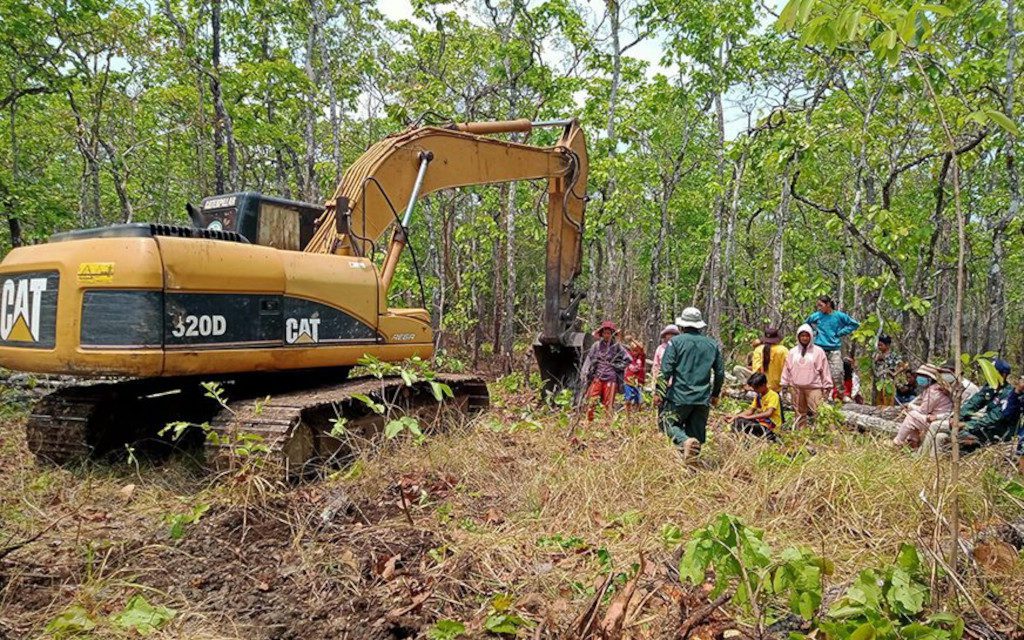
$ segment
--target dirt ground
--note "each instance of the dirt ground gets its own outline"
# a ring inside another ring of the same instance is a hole
[[[881,439],[824,428],[774,447],[715,427],[699,464],[689,467],[656,429],[650,411],[590,425],[573,425],[564,413],[536,407],[528,390],[506,382],[494,386],[494,409],[483,416],[418,443],[404,436],[363,455],[356,463],[302,483],[284,483],[249,465],[218,474],[205,470],[190,451],[159,462],[91,462],[72,469],[38,466],[25,447],[22,415],[14,410],[0,427],[0,638],[68,637],[131,638],[146,630],[124,624],[124,612],[138,595],[163,612],[164,621],[147,638],[265,639],[445,637],[444,629],[463,628],[465,636],[585,637],[594,632],[622,593],[635,589],[620,621],[625,638],[675,638],[684,622],[706,609],[687,629],[691,638],[741,637],[750,630],[742,614],[726,605],[708,608],[710,585],[685,585],[677,576],[680,543],[665,536],[671,526],[688,533],[726,511],[763,530],[771,546],[807,545],[836,564],[825,591],[838,594],[861,569],[891,562],[903,541],[926,545],[935,531],[935,515],[919,495],[934,496],[935,465],[890,449]],[[1024,613],[1024,564],[1017,550],[994,547],[970,564],[967,591],[952,604],[976,637],[1019,637]],[[961,512],[969,539],[1024,516],[1023,505],[1003,490],[1013,473],[1003,450],[993,450],[966,459],[961,470]]]

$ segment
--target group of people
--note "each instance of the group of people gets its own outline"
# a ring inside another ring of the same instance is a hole
[[[892,338],[881,335],[872,361],[873,403],[881,407],[903,406],[894,445],[930,452],[948,445],[954,393],[961,393],[958,439],[961,451],[971,451],[985,445],[1018,437],[1017,453],[1024,461],[1024,427],[1020,426],[1024,403],[1024,376],[1014,385],[1009,383],[1010,365],[1000,358],[992,362],[993,378],[981,389],[966,381],[960,386],[951,370],[926,364],[912,370],[892,348]],[[842,357],[842,339],[860,327],[857,321],[837,308],[829,296],[820,296],[816,309],[797,330],[795,347],[785,348],[780,330],[774,326],[764,330],[748,360],[748,366],[733,369],[755,396],[748,409],[728,418],[735,430],[777,441],[785,418],[781,393],[788,390],[795,417],[793,427],[799,430],[811,421],[822,404],[831,400],[862,401],[853,359]],[[701,333],[706,326],[698,309],[690,307],[662,330],[652,363],[653,401],[658,408],[660,427],[687,457],[698,454],[704,442],[711,407],[717,406],[726,378],[722,352],[717,342]],[[642,343],[631,335],[620,343],[616,324],[606,320],[594,334],[598,339],[589,351],[581,372],[589,420],[593,420],[597,403],[612,413],[618,390],[624,391],[627,411],[633,411],[643,402],[643,389],[647,381],[646,355]]]

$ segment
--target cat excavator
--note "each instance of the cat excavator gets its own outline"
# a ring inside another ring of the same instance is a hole
[[[425,308],[393,308],[387,304],[399,261],[409,243],[410,224],[418,199],[440,189],[526,180],[547,180],[547,244],[542,329],[533,347],[541,373],[550,390],[574,383],[586,337],[577,330],[577,311],[583,295],[574,288],[580,270],[588,165],[584,134],[576,120],[537,122],[517,120],[413,127],[375,143],[347,169],[333,196],[322,207],[248,192],[214,196],[188,208],[191,227],[142,222],[54,234],[48,243],[14,248],[0,264],[0,366],[21,371],[106,379],[65,386],[37,401],[26,424],[29,449],[39,458],[62,463],[123,448],[126,444],[151,438],[168,422],[202,424],[222,437],[206,439],[215,449],[239,434],[258,435],[274,456],[292,470],[338,455],[341,444],[335,425],[346,424],[348,433],[370,437],[382,428],[382,417],[369,409],[383,400],[405,412],[438,411],[437,385],[388,377],[348,378],[349,370],[369,356],[377,362],[394,363],[433,356],[434,343],[429,314]],[[441,404],[462,412],[479,411],[490,404],[485,381],[473,376],[443,374],[433,381],[446,383],[454,397]],[[560,126],[562,136],[552,148],[511,142],[494,135]]]

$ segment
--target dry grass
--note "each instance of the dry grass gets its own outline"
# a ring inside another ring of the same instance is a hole
[[[918,496],[923,490],[931,496],[936,471],[934,462],[914,458],[888,447],[883,439],[836,430],[791,437],[783,447],[773,446],[761,440],[714,429],[700,461],[688,469],[670,442],[656,430],[652,412],[628,418],[620,415],[613,424],[582,425],[576,430],[579,445],[566,441],[566,429],[554,419],[539,419],[540,429],[506,416],[496,422],[492,415],[472,428],[433,437],[424,447],[404,447],[400,455],[380,456],[366,465],[365,484],[382,483],[396,477],[441,473],[458,478],[458,492],[448,500],[455,528],[460,517],[480,519],[489,508],[497,511],[505,521],[463,539],[460,553],[506,555],[513,549],[520,564],[530,564],[539,537],[547,535],[576,536],[606,549],[623,565],[634,562],[638,551],[658,549],[663,525],[675,524],[686,531],[705,525],[716,513],[728,512],[767,532],[765,537],[778,546],[807,545],[836,561],[839,575],[851,575],[859,568],[891,559],[902,543],[930,532],[935,518]],[[961,503],[965,522],[982,525],[1000,518],[1020,518],[1012,505],[995,501],[1001,468],[1009,469],[997,451],[969,457],[961,467]]]
[[[534,407],[525,396],[507,396],[489,414],[418,445],[406,439],[365,454],[353,467],[306,485],[261,491],[260,503],[238,507],[238,487],[212,483],[179,461],[157,466],[97,466],[74,470],[40,468],[29,460],[17,421],[0,425],[0,543],[4,545],[42,533],[39,539],[0,561],[0,638],[39,635],[46,623],[73,603],[100,613],[116,611],[136,591],[178,610],[175,620],[158,637],[260,638],[293,637],[403,637],[423,633],[437,618],[456,618],[479,630],[496,594],[512,593],[517,611],[545,625],[545,634],[569,627],[608,572],[628,571],[643,552],[659,566],[670,564],[673,550],[663,545],[662,528],[673,524],[687,533],[725,511],[764,531],[771,546],[806,545],[837,563],[833,584],[851,579],[861,569],[890,562],[903,541],[926,545],[935,530],[935,517],[918,496],[923,491],[934,501],[935,464],[893,450],[882,440],[834,429],[792,436],[781,447],[722,431],[716,424],[698,465],[687,467],[647,413],[578,427],[570,440],[567,416]],[[969,534],[1024,514],[1000,489],[1011,470],[996,449],[966,458],[961,471],[962,520]],[[670,637],[679,622],[679,606],[652,596],[626,627],[634,637]],[[988,597],[1019,620],[1024,606],[1024,564],[1019,559],[1001,574],[987,573]],[[212,508],[181,542],[168,539],[166,517],[203,502]],[[353,506],[343,519],[322,516],[340,497]],[[976,602],[986,602],[978,576],[972,573],[968,585]],[[410,526],[400,496],[408,498]]]

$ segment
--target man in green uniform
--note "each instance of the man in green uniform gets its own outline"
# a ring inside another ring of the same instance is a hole
[[[675,322],[682,332],[669,342],[662,360],[660,382],[665,380],[664,388],[656,391],[655,402],[662,405],[661,428],[683,452],[685,457],[696,455],[706,439],[706,428],[711,406],[717,406],[724,379],[724,362],[717,344],[699,332],[706,326],[698,309],[689,306]]]
[[[961,452],[967,453],[986,445],[1011,440],[1016,433],[1022,410],[1021,399],[1015,387],[1007,381],[1011,368],[1005,360],[996,359],[993,364],[1001,379],[1001,384],[996,387],[986,385],[976,394],[964,403],[960,411],[961,429],[958,437]]]

